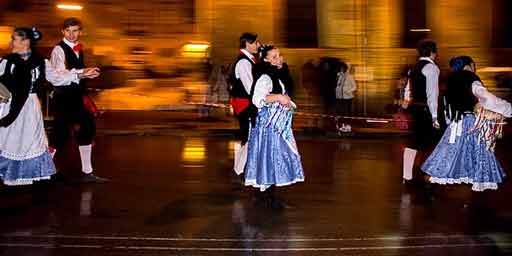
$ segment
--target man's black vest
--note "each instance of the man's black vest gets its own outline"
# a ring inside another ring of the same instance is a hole
[[[83,51],[81,50],[80,49],[79,54],[78,58],[77,56],[72,48],[64,42],[62,40],[58,45],[63,49],[65,56],[65,65],[67,70],[76,69],[81,69],[85,68],[85,66],[83,56]],[[84,87],[84,79],[80,79],[80,86]],[[73,85],[77,85],[75,84],[73,83]]]
[[[247,93],[247,92],[240,78],[236,78],[235,72],[236,66],[242,59],[245,59],[251,63],[251,70],[254,79],[254,72],[252,72],[254,68],[254,64],[251,59],[247,56],[245,54],[241,53],[238,57],[233,67],[233,71],[232,71],[230,80],[233,82],[232,87],[230,90],[230,94],[232,97],[250,99],[251,97],[250,93]],[[253,81],[254,85],[255,81]],[[251,87],[253,86],[252,84]]]
[[[426,76],[422,73],[422,69],[428,64],[431,64],[432,62],[425,60],[419,60],[413,68],[411,74],[411,78],[410,82],[411,82],[410,88],[412,99],[412,104],[427,104],[426,81]]]

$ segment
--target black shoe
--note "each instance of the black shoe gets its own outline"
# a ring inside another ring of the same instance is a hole
[[[245,176],[243,173],[239,175],[237,175],[233,170],[230,175],[230,180],[231,184],[233,184],[235,189],[238,190],[242,190],[245,186],[244,182]]]
[[[264,192],[257,190],[258,191],[253,191],[251,195],[251,201],[253,205],[257,207],[262,206],[266,206],[266,200]]]
[[[271,200],[270,204],[270,208],[271,208],[275,210],[280,210],[292,208],[292,207],[285,202],[285,201],[278,197],[276,197],[274,196]]]
[[[70,182],[71,180],[70,178],[65,175],[64,175],[62,171],[57,171],[53,176],[52,174],[50,181],[54,184],[66,184]]]
[[[83,183],[106,183],[110,181],[109,179],[103,178],[97,176],[92,173],[88,174],[86,174],[82,176],[82,177],[78,179],[78,182]]]

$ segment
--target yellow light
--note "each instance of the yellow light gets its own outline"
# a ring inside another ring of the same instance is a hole
[[[57,7],[58,9],[69,10],[82,10],[83,8],[83,6],[78,5],[62,4],[58,4]]]
[[[13,28],[8,26],[0,26],[0,49],[4,48],[8,48],[11,40],[11,36],[13,31]]]
[[[200,162],[204,160],[206,156],[206,149],[204,145],[204,141],[203,141],[199,139],[190,139],[185,142],[185,146],[182,153],[182,157],[184,161],[189,162]]]
[[[421,28],[423,29],[410,29],[411,32],[431,32],[431,29],[425,28]]]
[[[487,67],[476,70],[479,72],[512,72],[512,67]]]
[[[198,44],[190,43],[183,46],[183,51],[186,52],[205,52],[209,47],[209,45],[207,44]]]
[[[146,55],[154,53],[151,51],[138,50],[135,50],[131,52],[133,53],[131,54],[137,54]]]
[[[114,50],[115,49],[111,46],[94,46],[93,49],[93,54],[96,55],[106,55],[111,54]]]

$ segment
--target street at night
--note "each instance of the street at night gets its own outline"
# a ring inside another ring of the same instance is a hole
[[[447,0],[121,0],[0,0],[0,256],[128,256],[143,255],[202,256],[297,255],[439,256],[450,255],[481,256],[512,255],[512,162],[509,155],[512,144],[512,0]]]
[[[278,189],[278,194],[286,204],[286,208],[278,210],[270,209],[255,204],[252,199],[253,188],[240,189],[232,178],[233,132],[228,126],[223,129],[206,128],[202,123],[213,123],[194,120],[195,113],[167,113],[167,126],[124,122],[125,129],[110,127],[121,114],[105,116],[99,123],[99,135],[96,142],[94,159],[98,175],[110,178],[112,182],[104,184],[69,184],[51,183],[43,186],[1,188],[1,231],[0,255],[285,255],[509,255],[512,239],[509,232],[512,224],[512,209],[508,201],[512,186],[508,180],[495,192],[471,193],[468,185],[434,186],[432,193],[414,184],[401,184],[401,148],[405,138],[399,135],[371,134],[338,137],[298,131],[297,138],[306,176],[305,182]],[[508,171],[511,167],[504,150],[511,141],[508,137],[498,147],[499,156]],[[78,173],[79,163],[72,154],[67,159],[72,163],[78,163],[75,169],[65,170],[69,176]]]

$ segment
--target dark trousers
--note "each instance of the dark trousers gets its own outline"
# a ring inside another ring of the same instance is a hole
[[[238,115],[237,114],[237,118],[239,122],[240,127],[239,134],[239,139],[241,140],[241,144],[244,145],[248,141],[250,126],[254,127],[255,123],[255,118],[254,111],[249,110],[249,108],[247,108]]]
[[[412,119],[412,138],[407,147],[421,151],[427,150],[434,146],[437,142],[439,133],[433,126],[433,121],[431,115],[427,106],[421,106],[413,105],[408,107],[408,111]]]
[[[83,93],[66,91],[66,92],[55,93],[54,100],[55,105],[54,122],[54,130],[50,139],[52,146],[58,150],[62,150],[65,146],[68,140],[73,136],[75,139],[78,145],[91,145],[96,133],[96,127],[94,115],[88,112],[83,105]]]
[[[352,111],[353,99],[336,99],[336,113],[337,115],[346,116],[352,116]]]

